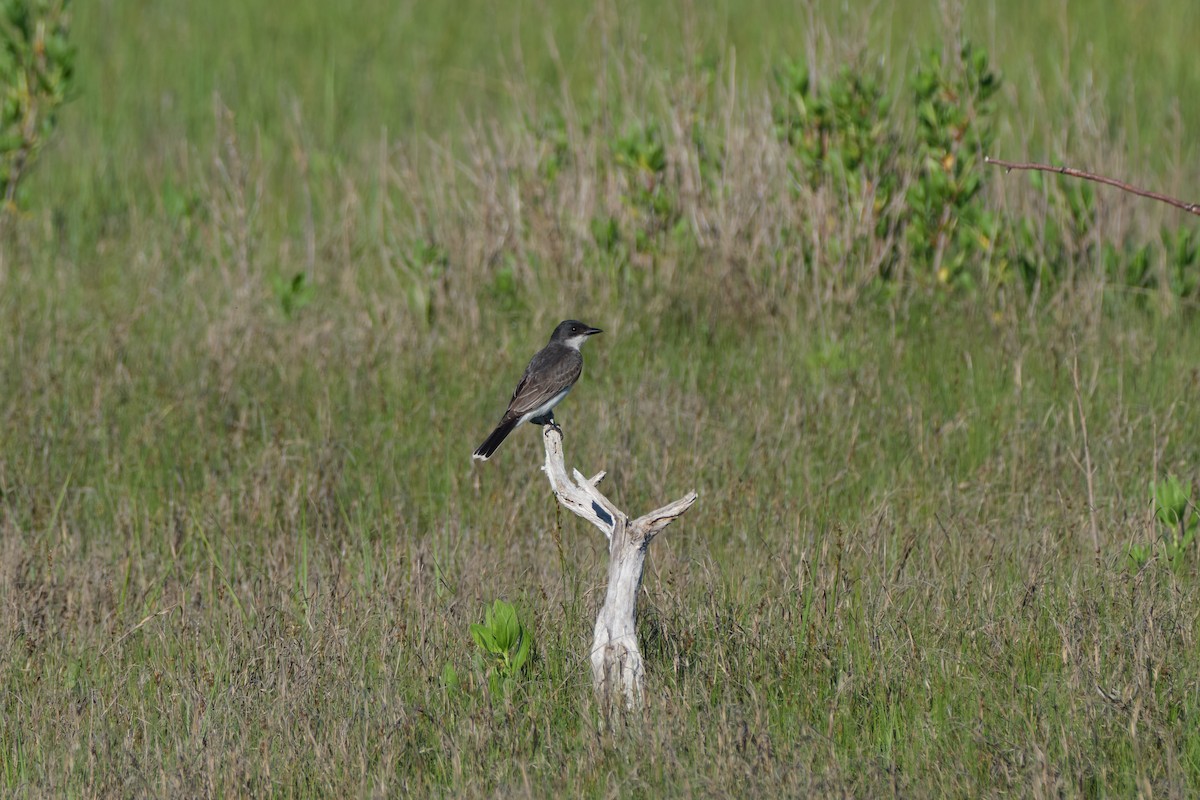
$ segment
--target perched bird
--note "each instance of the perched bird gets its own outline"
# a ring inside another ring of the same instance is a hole
[[[583,362],[579,348],[587,338],[603,331],[576,320],[565,320],[556,327],[547,345],[535,354],[527,366],[497,427],[473,453],[474,459],[487,460],[514,429],[528,421],[543,424],[554,423],[552,409],[567,395],[581,374]]]

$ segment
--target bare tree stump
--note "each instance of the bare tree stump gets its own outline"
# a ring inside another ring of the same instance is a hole
[[[543,467],[556,498],[568,510],[599,528],[608,539],[610,559],[606,597],[597,617],[590,657],[594,689],[606,709],[619,697],[623,695],[625,708],[634,710],[642,708],[645,694],[643,661],[638,646],[635,627],[637,601],[649,542],[664,528],[689,509],[698,497],[694,491],[675,501],[632,521],[596,488],[607,473],[602,471],[589,480],[576,469],[569,478],[564,463],[561,431],[552,425],[545,425],[543,431],[546,459]]]

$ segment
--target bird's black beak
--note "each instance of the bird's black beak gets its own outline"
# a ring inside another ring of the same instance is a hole
[[[590,336],[598,334],[603,333],[602,329],[591,327],[589,327],[586,332],[586,335]]]

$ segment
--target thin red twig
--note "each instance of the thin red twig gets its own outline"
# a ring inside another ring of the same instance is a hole
[[[1142,189],[1121,181],[1070,167],[1024,162],[1010,162],[985,156],[983,162],[1010,170],[1035,170],[1056,173],[1113,186],[1127,192],[1168,204],[1191,214],[1200,216],[1200,203],[1187,203],[1166,195]]]

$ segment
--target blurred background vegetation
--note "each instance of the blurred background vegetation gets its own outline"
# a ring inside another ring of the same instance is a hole
[[[1084,102],[1120,137],[1121,151],[1153,174],[1170,176],[1200,126],[1200,111],[1186,101],[1200,81],[1200,66],[1192,56],[1200,10],[1190,3],[1106,4],[1086,0],[971,4],[946,10],[933,3],[746,2],[626,4],[516,0],[499,16],[488,3],[466,0],[451,14],[436,4],[362,1],[345,15],[316,0],[286,4],[204,6],[171,0],[154,3],[85,3],[75,7],[75,39],[82,51],[80,90],[63,131],[63,149],[74,156],[46,166],[43,180],[65,198],[93,185],[130,203],[152,192],[184,142],[203,148],[213,135],[213,94],[238,112],[240,126],[261,133],[273,162],[287,160],[286,129],[298,103],[312,147],[331,158],[348,160],[374,150],[382,134],[393,140],[444,136],[480,120],[502,125],[519,124],[528,102],[554,106],[565,89],[579,106],[596,106],[605,83],[615,87],[622,72],[652,76],[632,98],[613,90],[604,98],[612,114],[656,100],[662,80],[718,66],[723,78],[736,63],[735,83],[751,94],[765,90],[771,71],[784,59],[828,61],[849,55],[882,68],[891,89],[899,89],[921,50],[939,44],[949,15],[967,37],[986,50],[1009,83],[1001,144],[1035,143],[1035,155],[1066,155],[1062,114]]]

